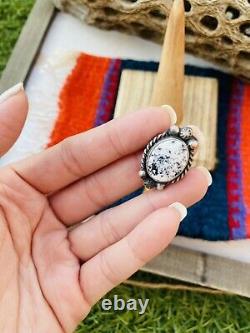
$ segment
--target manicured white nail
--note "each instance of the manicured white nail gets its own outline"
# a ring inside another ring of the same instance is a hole
[[[178,202],[174,202],[176,203],[172,203],[169,207],[170,208],[172,208],[176,210],[180,216],[180,222],[185,218],[187,214],[187,210],[185,206],[182,204]]]
[[[212,185],[213,180],[211,174],[208,170],[208,169],[202,166],[199,166],[195,168],[199,170],[205,175],[203,176],[205,176],[207,180],[208,186]]]
[[[10,98],[11,97],[17,94],[21,91],[24,90],[23,83],[18,83],[18,84],[12,87],[6,91],[2,94],[0,96],[0,104],[4,102]]]
[[[177,116],[176,113],[172,107],[168,105],[162,105],[161,107],[168,112],[170,119],[171,124],[169,125],[172,125],[176,124],[177,120]]]

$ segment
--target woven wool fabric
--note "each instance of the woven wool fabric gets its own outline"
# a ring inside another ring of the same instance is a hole
[[[222,240],[250,238],[250,142],[249,138],[250,128],[250,86],[228,75],[215,70],[186,66],[186,74],[217,78],[219,82],[219,99],[217,157],[218,161],[216,168],[212,174],[213,178],[213,183],[204,199],[190,209],[188,216],[180,226],[179,234],[184,236],[209,240]],[[158,69],[158,64],[154,62],[144,62],[129,60],[110,59],[80,54],[77,60],[75,67],[66,80],[59,97],[59,114],[50,138],[49,145],[53,145],[67,136],[72,135],[102,124],[112,119],[119,83],[119,79],[123,69],[154,71]],[[114,203],[117,205],[141,193],[142,189]]]

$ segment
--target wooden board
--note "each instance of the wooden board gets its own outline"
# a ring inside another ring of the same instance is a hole
[[[184,116],[182,124],[185,125],[195,125],[199,127],[203,133],[205,138],[204,146],[199,151],[194,160],[194,165],[202,165],[206,167],[210,170],[214,170],[216,163],[217,119],[218,101],[218,83],[217,79],[192,76],[185,76],[184,93]],[[154,72],[146,71],[142,71],[124,70],[122,73],[114,116],[116,117],[127,114],[146,106],[150,105],[152,91],[156,75]]]
[[[177,279],[216,289],[220,289],[226,292],[234,293],[240,295],[250,297],[250,264],[234,260],[183,248],[172,244],[169,248],[144,267],[142,270],[147,272],[156,273],[160,275]]]
[[[172,277],[177,279],[186,281],[231,292],[250,297],[250,283],[249,285],[250,264],[210,254],[206,254],[201,251],[197,251],[189,250],[181,246],[171,245],[168,249],[143,268],[143,270],[154,273]],[[32,69],[32,65],[38,52],[42,41],[53,16],[55,11],[49,0],[37,0],[31,15],[28,20],[8,64],[0,81],[1,92],[14,83],[27,79],[29,73]],[[24,50],[24,41],[30,40],[33,23],[37,25],[33,34],[33,46],[30,54]],[[39,19],[34,23],[38,13],[47,13],[47,17],[43,14],[45,22]]]

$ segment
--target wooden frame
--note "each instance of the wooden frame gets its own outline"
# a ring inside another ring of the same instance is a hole
[[[241,262],[218,256],[187,249],[172,244],[167,250],[143,268],[144,271],[150,272],[194,283],[208,287],[220,289],[229,292],[250,297],[250,263]],[[37,0],[24,28],[15,47],[0,81],[0,91],[2,92],[17,82],[24,81],[28,78],[28,76],[50,24],[56,12],[54,5],[50,0]]]

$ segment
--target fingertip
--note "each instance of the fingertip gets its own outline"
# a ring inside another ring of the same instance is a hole
[[[0,96],[0,118],[5,112],[7,113],[10,118],[13,111],[16,115],[19,119],[25,119],[28,111],[28,99],[23,87],[22,83],[20,83],[7,91]]]
[[[19,132],[22,130],[22,129],[27,116],[28,110],[28,99],[26,94],[24,90],[20,90],[17,94],[11,97],[2,104],[3,106],[4,104],[4,110],[7,116],[14,121],[15,119],[15,123],[13,123],[13,131],[14,129]],[[0,118],[1,116],[1,110],[0,112]]]
[[[161,108],[168,113],[169,118],[170,122],[170,125],[172,125],[176,124],[177,120],[177,116],[175,110],[169,105],[162,105]]]
[[[0,154],[3,154],[7,152],[15,142],[19,136],[22,130],[27,116],[28,110],[28,100],[25,92],[23,89],[21,84],[20,84],[5,93],[1,95],[0,102],[0,134],[2,139],[0,149]]]
[[[0,105],[11,98],[12,97],[16,95],[20,92],[24,90],[24,87],[22,82],[21,82],[17,84],[3,92],[0,96]]]
[[[208,190],[209,185],[208,176],[204,174],[203,170],[200,170],[204,168],[196,167],[192,167],[189,171],[186,177],[184,177],[183,182],[184,184],[184,182],[189,185],[186,186],[192,186],[194,190],[195,188],[197,193],[196,202],[197,202],[204,198]]]
[[[142,113],[142,117],[144,120],[147,126],[154,125],[154,127],[157,127],[158,131],[155,132],[155,136],[156,135],[166,130],[173,124],[176,122],[176,114],[172,107],[165,105],[166,106],[158,107],[148,107],[137,111]]]
[[[175,202],[167,206],[163,207],[156,210],[147,216],[144,220],[145,221],[146,221],[153,226],[151,227],[157,228],[163,232],[160,232],[160,237],[163,236],[163,233],[166,232],[168,233],[168,239],[172,239],[175,236],[178,229],[180,223],[187,213],[186,207],[180,203],[179,202]]]
[[[208,169],[203,166],[199,166],[195,168],[198,170],[204,175],[207,182],[208,187],[211,186],[213,181],[211,173],[208,170]]]
[[[187,215],[187,210],[185,206],[179,202],[175,202],[171,204],[168,208],[173,209],[178,213],[179,217],[179,221],[181,222]]]

